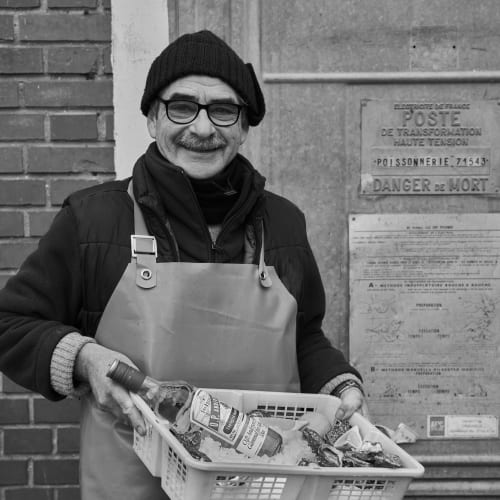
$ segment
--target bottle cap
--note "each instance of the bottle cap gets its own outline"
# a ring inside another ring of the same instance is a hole
[[[115,360],[110,367],[107,373],[107,376],[124,387],[136,393],[141,388],[146,376],[142,373],[134,368],[118,360]]]
[[[281,449],[283,442],[282,436],[272,428],[268,428],[267,434],[261,448],[259,451],[258,455],[266,455],[271,457],[278,453]]]

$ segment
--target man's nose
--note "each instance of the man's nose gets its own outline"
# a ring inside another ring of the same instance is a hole
[[[200,137],[209,137],[215,133],[215,128],[213,124],[210,120],[206,109],[201,109],[198,115],[194,121],[190,125],[191,131],[195,134]]]

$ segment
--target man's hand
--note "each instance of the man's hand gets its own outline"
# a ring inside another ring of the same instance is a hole
[[[369,419],[368,409],[362,391],[355,387],[351,387],[343,392],[340,397],[341,401],[341,404],[337,410],[335,418],[339,420],[346,420],[350,418],[354,412],[359,411],[364,417]]]
[[[80,381],[87,382],[90,386],[98,408],[110,412],[121,421],[134,427],[140,435],[145,435],[145,424],[142,415],[133,403],[129,395],[128,391],[113,381],[106,375],[110,366],[116,358],[134,367],[136,366],[129,358],[118,352],[106,348],[96,343],[88,343],[83,346],[76,359],[75,366],[75,378]]]

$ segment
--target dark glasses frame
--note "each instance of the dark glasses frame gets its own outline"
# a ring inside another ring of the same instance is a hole
[[[215,126],[222,127],[228,127],[234,125],[239,119],[242,109],[247,106],[230,102],[218,103],[201,104],[197,102],[186,99],[176,99],[166,100],[159,98],[157,99],[164,104],[167,116],[172,123],[183,125],[189,124],[196,120],[199,114],[200,110],[205,109],[209,119]],[[174,119],[170,116],[169,109],[169,103],[182,102],[193,104],[197,106],[197,110],[192,118],[184,120]],[[211,109],[221,105],[228,105],[235,108],[236,114],[234,121],[228,122],[222,122],[213,118],[211,114]]]

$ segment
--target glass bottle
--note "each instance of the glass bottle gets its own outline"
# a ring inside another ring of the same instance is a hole
[[[146,401],[158,415],[166,419],[174,425],[177,432],[182,433],[187,431],[192,423],[205,430],[214,437],[247,456],[272,456],[280,451],[282,444],[282,438],[280,434],[267,426],[257,417],[250,416],[220,401],[205,390],[197,388],[186,382],[159,381],[118,360],[114,360],[108,371],[107,376],[127,389],[138,394]]]

